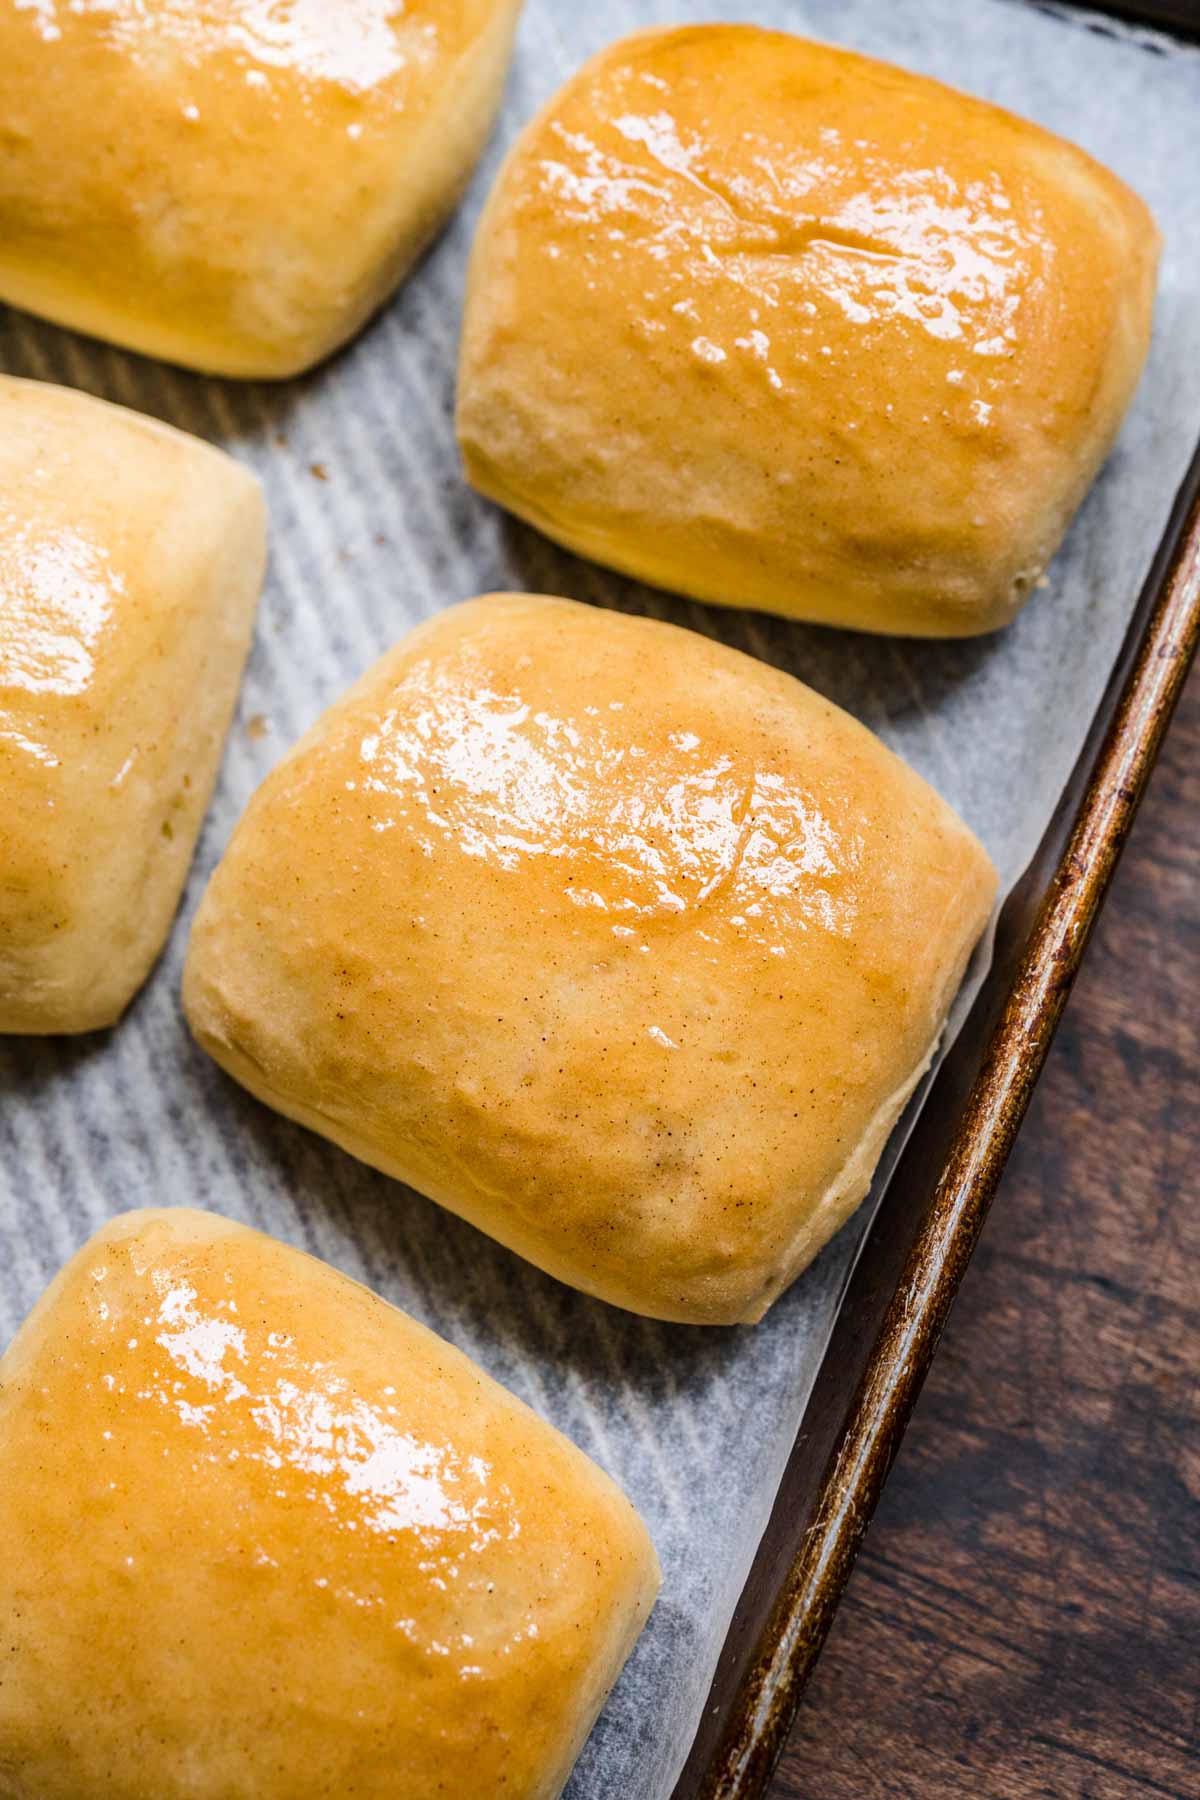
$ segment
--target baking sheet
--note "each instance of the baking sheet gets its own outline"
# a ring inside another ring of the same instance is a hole
[[[451,424],[455,349],[466,255],[482,199],[501,154],[524,119],[584,56],[629,28],[713,16],[694,0],[528,0],[501,126],[460,215],[394,304],[353,349],[312,378],[280,388],[195,379],[0,310],[0,368],[68,383],[161,416],[224,444],[259,469],[272,501],[273,559],[256,641],[222,775],[169,949],[148,987],[117,1031],[78,1041],[0,1040],[0,1339],[5,1341],[56,1268],[109,1213],[148,1203],[211,1206],[313,1250],[443,1332],[568,1433],[622,1482],[650,1523],[666,1572],[661,1604],[570,1780],[569,1800],[665,1800],[685,1759],[722,1641],[763,1527],[868,1217],[900,1148],[894,1141],[869,1205],[758,1328],[706,1331],[636,1320],[559,1287],[463,1224],[251,1102],[190,1045],[177,993],[190,913],[249,794],[316,713],[413,623],[448,603],[489,588],[528,587],[670,617],[790,669],[862,718],[932,781],[982,834],[1010,887],[1040,839],[1097,706],[1200,421],[1200,52],[1146,32],[1009,0],[723,0],[722,17],[782,25],[888,57],[995,99],[1073,137],[1124,175],[1151,202],[1167,238],[1155,343],[1146,380],[1117,450],[1042,590],[1005,635],[948,646],[856,637],[678,603],[566,556],[468,493],[459,477]]]

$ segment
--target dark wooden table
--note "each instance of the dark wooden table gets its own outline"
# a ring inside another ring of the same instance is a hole
[[[1185,695],[1043,1080],[777,1778],[771,1800],[1043,1800],[1125,1800],[1125,1796],[1200,1800],[1200,885],[1200,675]]]

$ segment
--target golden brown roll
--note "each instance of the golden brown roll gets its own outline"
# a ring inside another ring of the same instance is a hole
[[[431,1196],[564,1281],[639,1313],[706,1324],[758,1319],[864,1196],[887,1135],[928,1061],[993,896],[996,877],[980,844],[930,788],[859,724],[790,677],[694,633],[557,600],[508,595],[452,609],[410,635],[319,721],[253,799],[201,904],[185,967],[185,1010],[201,1045],[259,1098]]]
[[[127,1214],[107,1226],[55,1280],[0,1364],[0,1786],[6,1800],[398,1800],[508,1796],[512,1800],[553,1800],[653,1604],[659,1579],[654,1550],[632,1506],[597,1466],[457,1351],[350,1279],[282,1244],[211,1215],[183,1210]]]
[[[205,371],[240,377],[284,377],[306,369],[348,340],[391,293],[448,213],[475,164],[498,105],[521,0],[296,0],[284,6],[258,0],[108,0],[102,5],[0,3],[0,299],[118,344]]]
[[[221,451],[155,421],[62,388],[0,376],[0,1032],[81,1032],[113,1023],[143,982],[168,933],[213,783],[249,643],[265,560],[265,508],[257,479]]]
[[[932,82],[856,55],[757,28],[717,25],[641,33],[607,49],[573,78],[519,139],[493,191],[474,247],[461,359],[458,427],[468,475],[478,489],[576,552],[700,599],[884,633],[963,637],[1007,623],[1030,592],[1110,447],[1139,378],[1148,345],[1159,240],[1148,210],[1128,188],[1078,149],[1021,119]]]

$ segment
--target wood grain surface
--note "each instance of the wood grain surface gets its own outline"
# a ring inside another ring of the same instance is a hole
[[[1200,677],[1191,679],[1066,1017],[913,1422],[771,1791],[772,1800],[865,1800],[894,1795],[923,1800],[1125,1800],[1126,1795],[1200,1800],[1200,944]]]

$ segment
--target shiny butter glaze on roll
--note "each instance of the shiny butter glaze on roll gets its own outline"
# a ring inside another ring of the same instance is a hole
[[[996,881],[987,854],[949,806],[862,726],[792,678],[692,632],[561,601],[510,595],[451,609],[410,635],[319,721],[252,799],[198,911],[185,972],[185,1010],[201,1045],[258,1097],[449,1207],[559,1278],[633,1311],[699,1324],[756,1320],[862,1200],[886,1138],[933,1052],[967,959],[987,917]]]
[[[0,1363],[0,1788],[5,1800],[428,1800],[438,1795],[553,1800],[654,1601],[659,1576],[652,1546],[631,1505],[596,1465],[454,1349],[356,1283],[297,1251],[211,1214],[183,1210],[128,1214],[109,1223],[57,1278]]]
[[[145,978],[170,928],[211,791],[250,638],[265,562],[265,506],[255,476],[224,453],[160,422],[63,388],[0,376],[0,1032],[73,1033],[112,1025]]]
[[[518,141],[490,198],[474,251],[462,347],[458,423],[468,476],[479,489],[571,549],[653,583],[707,600],[884,633],[965,636],[1005,624],[1029,594],[1113,441],[1148,349],[1159,237],[1142,201],[1084,153],[1034,125],[933,82],[849,53],[747,26],[709,26],[643,33],[610,47],[568,83]]]
[[[279,378],[309,367],[349,338],[385,300],[444,220],[473,168],[498,106],[521,0],[189,0],[0,0],[0,299],[130,348],[212,373]]]

